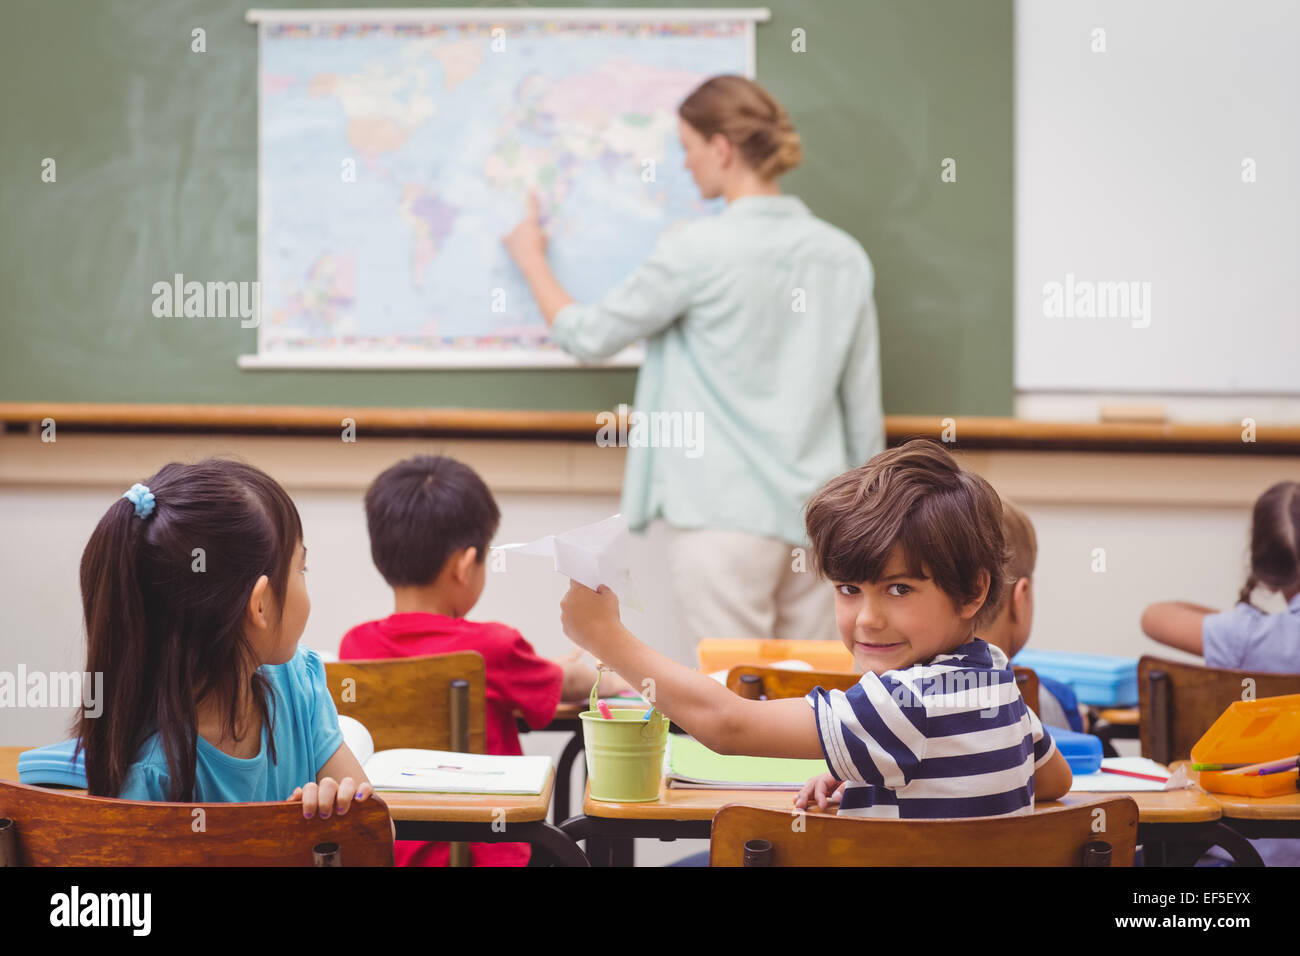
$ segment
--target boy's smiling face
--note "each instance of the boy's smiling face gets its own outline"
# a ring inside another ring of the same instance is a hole
[[[973,619],[983,602],[983,595],[966,605],[955,607],[954,601],[929,578],[909,576],[901,548],[895,545],[880,579],[874,582],[835,582],[837,624],[841,637],[860,671],[881,674],[888,670],[902,669],[950,651],[970,640],[973,635]]]

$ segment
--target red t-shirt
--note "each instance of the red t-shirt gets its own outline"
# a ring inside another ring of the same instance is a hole
[[[551,721],[561,697],[563,673],[559,665],[540,657],[517,630],[500,623],[470,621],[431,613],[417,612],[393,614],[385,619],[355,626],[344,636],[339,649],[339,659],[376,659],[476,651],[484,657],[486,677],[486,753],[517,756],[522,753],[513,711],[519,710],[531,728],[540,729]],[[470,843],[472,866],[524,866],[531,856],[528,843]],[[395,861],[397,866],[446,866],[449,844],[399,840],[395,842]]]

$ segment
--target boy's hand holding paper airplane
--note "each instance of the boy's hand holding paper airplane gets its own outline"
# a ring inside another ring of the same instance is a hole
[[[499,546],[499,550],[549,557],[554,561],[554,569],[594,591],[603,586],[614,592],[619,602],[639,612],[642,608],[632,582],[624,547],[628,524],[620,513],[599,522],[541,538],[529,543],[512,543]]]

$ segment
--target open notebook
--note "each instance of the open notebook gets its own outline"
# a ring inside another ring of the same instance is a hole
[[[362,723],[352,718],[340,714],[339,723],[346,743],[361,763],[368,779],[377,791],[522,795],[536,795],[541,793],[552,767],[551,758],[543,756],[501,756],[414,749],[392,749],[375,753],[372,737]]]
[[[1138,792],[1183,789],[1190,785],[1184,769],[1180,768],[1172,773],[1167,767],[1147,758],[1139,757],[1117,757],[1102,759],[1102,769],[1092,774],[1074,775],[1071,787],[1071,792]],[[1156,777],[1161,779],[1153,780],[1144,777]],[[1145,776],[1138,777],[1131,774],[1141,774]],[[1105,770],[1120,771],[1109,773]]]

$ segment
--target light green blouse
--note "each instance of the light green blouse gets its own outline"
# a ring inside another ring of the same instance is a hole
[[[628,450],[621,508],[631,527],[640,530],[656,516],[677,527],[741,531],[805,545],[802,511],[809,498],[830,478],[865,461],[885,447],[871,261],[855,238],[819,219],[794,195],[737,197],[719,214],[665,232],[648,258],[599,304],[570,303],[555,315],[552,337],[564,350],[583,360],[602,359],[645,337],[646,354],[637,382],[631,428],[596,435],[598,441],[626,443]]]

